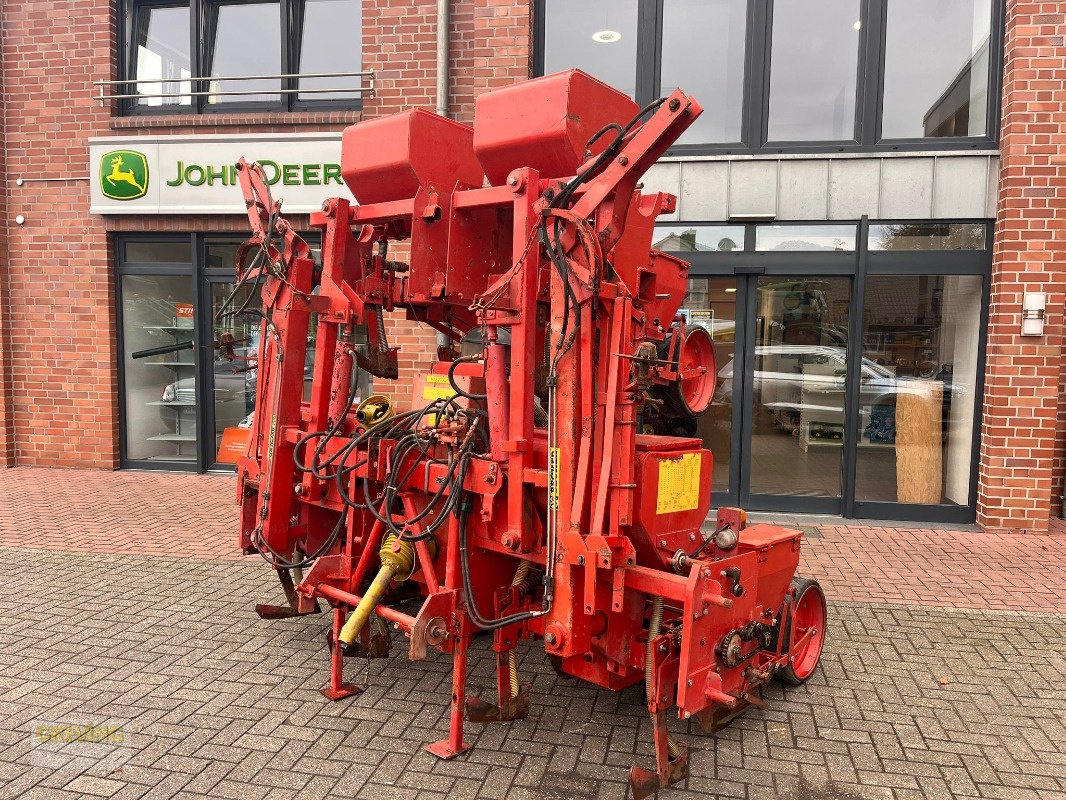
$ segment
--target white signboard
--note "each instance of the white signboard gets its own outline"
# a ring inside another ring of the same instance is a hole
[[[105,214],[245,214],[245,208],[234,166],[241,156],[262,165],[274,199],[283,200],[283,212],[304,213],[319,210],[324,200],[334,196],[353,200],[340,175],[340,133],[325,133],[99,137],[89,138],[89,171],[91,187],[91,213]]]

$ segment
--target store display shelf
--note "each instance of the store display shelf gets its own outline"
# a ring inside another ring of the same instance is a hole
[[[148,441],[181,442],[193,442],[197,441],[196,435],[191,435],[175,433],[166,433],[168,434],[163,434],[146,437],[147,442]]]
[[[150,401],[145,404],[151,406],[174,407],[196,407],[196,401]]]

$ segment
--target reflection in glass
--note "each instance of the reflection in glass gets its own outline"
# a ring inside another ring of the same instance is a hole
[[[985,134],[989,76],[989,38],[991,19],[991,0],[888,0],[882,125],[881,138],[908,138],[958,136],[980,136]]]
[[[189,276],[160,276],[126,275],[121,278],[120,290],[122,307],[126,459],[194,463],[197,458],[196,406],[197,402],[196,367],[196,352],[193,347],[194,331],[192,282]],[[137,351],[185,344],[177,351],[135,359],[131,355]]]
[[[768,137],[768,141],[790,141],[849,140],[854,138],[855,105],[858,47],[861,26],[859,0],[775,0],[773,6]]]
[[[693,278],[688,281],[689,290],[681,311],[687,315],[687,325],[704,327],[712,336],[717,366],[731,364],[735,354],[737,282],[735,278]],[[723,380],[720,372],[715,394],[708,410],[697,419],[696,434],[713,454],[713,492],[729,492],[729,470],[731,454],[731,431],[733,423],[733,400],[731,383]]]
[[[547,0],[544,4],[544,73],[549,74],[563,70],[578,68],[631,96],[635,95],[637,37],[637,0],[584,0],[578,3],[571,0]]]
[[[231,77],[265,75],[281,74],[281,15],[279,2],[255,2],[251,3],[220,3],[213,6],[214,36],[210,53],[210,76]],[[234,102],[277,101],[280,95],[268,93],[282,88],[280,79],[210,81],[208,102],[212,104]],[[213,94],[222,91],[261,91],[263,94],[237,95],[225,95]]]
[[[738,251],[743,249],[744,239],[744,226],[656,226],[653,247],[664,252],[690,253],[695,252]]]
[[[844,398],[850,278],[802,278],[760,277],[757,286],[750,458],[750,493],[834,498],[840,496],[845,404]],[[742,377],[733,375],[732,361],[720,370],[720,382],[724,385]]]
[[[124,263],[151,264],[161,263],[190,265],[192,253],[190,241],[186,239],[181,241],[151,241],[131,240],[124,243]]]
[[[727,143],[740,142],[747,19],[747,0],[665,0],[663,7],[660,96],[666,96],[679,87],[697,99],[705,111],[680,138],[677,144],[696,143]]]
[[[756,251],[855,251],[857,233],[855,225],[768,225],[756,227]]]
[[[947,250],[985,250],[986,225],[982,223],[900,223],[885,225],[871,225],[869,229],[869,249],[876,251],[924,251]]]
[[[303,8],[303,22],[299,70],[301,74],[347,72],[361,71],[361,0],[305,0]],[[301,78],[299,87],[316,89],[337,88],[349,88],[359,85],[359,78]],[[360,95],[349,92],[316,92],[299,95],[299,99],[311,101],[342,98],[357,99]]]
[[[190,7],[187,3],[170,6],[142,6],[137,8],[134,39],[136,50],[135,61],[136,79],[154,82],[136,84],[136,93],[151,95],[167,94],[172,97],[147,97],[138,99],[138,105],[155,106],[189,104],[191,87],[190,30]]]
[[[969,501],[980,330],[982,283],[980,276],[927,276],[897,275],[867,277],[863,334],[863,371],[860,395],[859,446],[856,479],[856,500],[928,504],[968,505]]]

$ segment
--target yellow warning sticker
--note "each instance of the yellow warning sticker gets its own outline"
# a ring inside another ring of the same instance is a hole
[[[548,477],[549,499],[548,506],[549,510],[559,510],[559,461],[560,449],[556,447],[549,449],[548,470]]]
[[[430,384],[438,384],[451,385],[447,376],[439,375],[427,375],[426,378],[426,382]]]
[[[449,387],[426,385],[423,390],[422,396],[424,400],[434,400],[454,397],[456,392]]]
[[[699,495],[702,459],[700,453],[686,453],[679,458],[659,461],[659,471],[656,513],[662,514],[693,510],[699,506],[700,499]]]

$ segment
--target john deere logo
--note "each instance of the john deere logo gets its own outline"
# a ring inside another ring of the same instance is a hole
[[[108,198],[121,201],[134,200],[146,195],[149,177],[147,161],[142,153],[130,150],[120,150],[107,153],[101,158],[100,173],[100,185],[103,195]]]

